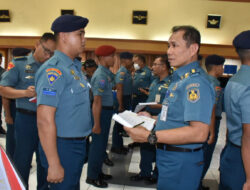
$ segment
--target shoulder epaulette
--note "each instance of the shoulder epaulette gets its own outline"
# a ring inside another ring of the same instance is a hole
[[[14,57],[14,61],[18,61],[27,60],[27,57],[25,56],[17,56],[19,57]]]

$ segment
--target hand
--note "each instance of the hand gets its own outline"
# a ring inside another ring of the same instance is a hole
[[[129,128],[124,126],[124,129],[132,139],[135,142],[147,142],[147,139],[150,133],[150,131],[149,131],[143,127],[141,126],[140,126],[133,128]]]
[[[142,93],[146,95],[150,94],[147,92],[149,91],[144,90],[146,89],[141,88],[137,89]]]
[[[6,114],[5,119],[6,124],[12,125],[13,123],[14,125],[13,118],[11,116],[7,116]]]
[[[121,106],[118,107],[118,112],[120,113],[124,111],[124,108]]]
[[[35,97],[36,96],[35,87],[36,86],[29,86],[25,91],[25,96],[28,97]]]
[[[151,118],[152,118],[151,114],[145,111],[144,112],[140,112],[137,114],[141,116],[145,116]]]
[[[92,131],[92,133],[96,134],[100,134],[101,133],[101,129],[100,125],[94,125]]]
[[[61,183],[63,181],[64,177],[64,168],[60,165],[62,164],[57,164],[55,165],[49,166],[48,171],[47,181],[50,183]]]
[[[207,143],[209,145],[213,144],[215,141],[215,136],[214,135],[210,135],[208,140]]]
[[[250,181],[246,181],[243,187],[243,190],[250,190]]]

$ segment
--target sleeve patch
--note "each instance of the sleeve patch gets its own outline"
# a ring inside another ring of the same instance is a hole
[[[13,62],[9,62],[7,69],[7,71],[8,71],[16,66],[14,64]]]
[[[187,98],[189,102],[193,103],[197,102],[200,98],[200,92],[198,88],[192,88],[194,89],[189,89],[187,92]]]
[[[50,85],[53,85],[58,78],[61,78],[59,77],[63,74],[62,73],[59,69],[54,68],[50,68],[46,70],[48,79]]]
[[[42,93],[43,91],[43,95],[56,96],[56,90],[48,88],[43,88],[43,89]]]
[[[105,80],[100,80],[99,82],[99,86],[100,88],[104,88],[105,86]]]

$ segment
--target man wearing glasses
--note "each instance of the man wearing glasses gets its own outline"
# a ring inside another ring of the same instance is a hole
[[[47,60],[52,56],[55,49],[55,36],[51,33],[45,33],[37,43],[35,47],[36,48],[33,54],[30,55],[19,60],[14,64],[9,65],[10,70],[5,73],[1,81],[0,86],[0,92],[2,96],[8,98],[12,99],[16,99],[16,115],[15,122],[16,144],[16,148],[14,154],[14,161],[15,165],[21,176],[23,180],[28,187],[28,182],[33,153],[36,152],[37,166],[37,189],[47,189],[46,176],[41,166],[38,151],[38,144],[39,140],[38,135],[36,117],[36,103],[29,101],[29,99],[36,96],[35,87],[35,75],[40,66]]]

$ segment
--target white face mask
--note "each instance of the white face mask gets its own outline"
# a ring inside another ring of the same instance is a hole
[[[139,70],[140,68],[140,67],[138,63],[134,63],[134,66],[135,70]]]

